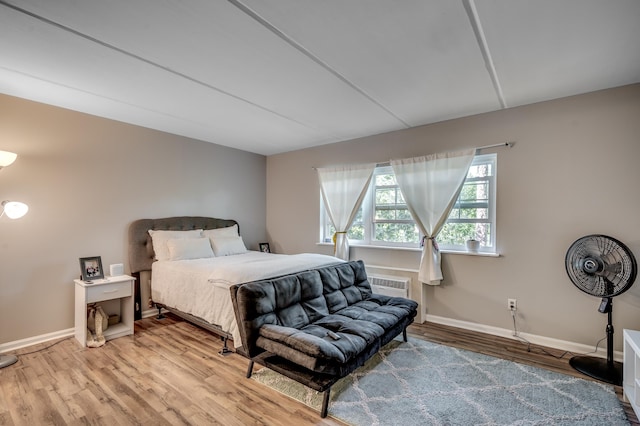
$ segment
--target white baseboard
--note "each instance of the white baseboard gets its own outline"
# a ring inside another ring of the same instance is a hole
[[[69,329],[54,332],[19,340],[0,344],[0,353],[11,351],[38,344],[61,338],[74,336],[75,331],[74,327]],[[151,317],[157,315],[157,309],[149,309],[141,313],[143,318]]]
[[[19,349],[37,344],[44,343],[49,341],[67,337],[74,336],[75,328],[72,328],[64,330],[45,334],[2,344],[0,344],[0,353]]]
[[[154,317],[158,315],[158,310],[157,308],[153,308],[141,312],[141,317],[143,318]],[[168,311],[166,309],[162,308],[161,311],[163,313],[168,313]]]
[[[512,330],[443,317],[426,314],[426,321],[460,328],[464,329],[517,340],[513,335]],[[592,346],[531,334],[519,332],[519,335],[531,343],[565,351],[569,351],[575,354],[590,354],[594,351]],[[15,350],[61,338],[74,336],[74,328],[63,330],[45,334],[11,342],[0,344],[0,353]],[[150,309],[142,312],[142,317],[145,318],[157,315],[157,309]],[[606,358],[606,348],[600,348],[593,355]],[[622,362],[623,358],[622,352],[618,351],[614,351],[614,360]]]
[[[519,332],[518,334],[529,342],[533,344],[544,346],[570,352],[577,355],[586,354],[606,358],[606,342],[604,347],[599,347],[597,352],[594,352],[594,347],[587,345],[531,334]],[[522,341],[513,335],[513,331],[509,329],[505,329],[491,326],[426,314],[426,321],[493,335],[520,341]],[[614,351],[614,360],[622,362],[623,358],[623,353],[619,351]]]
[[[141,317],[144,318],[152,317],[157,315],[157,309],[153,308],[153,309],[146,310],[141,312]]]

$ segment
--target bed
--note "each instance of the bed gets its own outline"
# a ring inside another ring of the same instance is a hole
[[[286,255],[247,250],[240,236],[238,223],[234,220],[203,217],[184,216],[156,219],[142,219],[132,222],[129,227],[129,258],[131,273],[136,279],[134,298],[136,320],[142,317],[143,306],[167,310],[184,319],[219,335],[224,341],[223,353],[228,354],[227,341],[232,339],[234,347],[240,347],[241,341],[230,295],[230,287],[236,284],[298,272],[337,263],[343,261],[335,257],[309,253]]]

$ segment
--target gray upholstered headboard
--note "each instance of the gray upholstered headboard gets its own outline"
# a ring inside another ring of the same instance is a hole
[[[129,225],[128,241],[128,245],[130,269],[132,273],[138,273],[142,271],[151,270],[151,266],[154,260],[154,253],[151,238],[147,230],[178,230],[213,229],[227,227],[237,224],[235,220],[220,219],[216,218],[183,216],[155,219],[140,219],[133,222]]]

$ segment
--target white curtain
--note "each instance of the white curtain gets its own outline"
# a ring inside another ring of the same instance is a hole
[[[334,168],[317,168],[323,201],[331,221],[336,230],[334,237],[335,247],[335,256],[345,260],[349,260],[349,245],[347,235],[358,209],[365,195],[376,164],[348,166]]]
[[[420,230],[425,236],[419,273],[419,280],[427,284],[438,285],[443,278],[441,268],[441,257],[435,238],[446,221],[451,210],[457,199],[475,154],[475,148],[457,152],[437,154],[400,160],[392,160],[391,163],[399,186],[412,216]]]

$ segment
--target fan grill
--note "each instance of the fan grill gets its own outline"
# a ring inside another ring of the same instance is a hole
[[[572,244],[567,253],[565,261],[567,273],[574,284],[581,290],[591,295],[601,297],[612,297],[620,294],[627,290],[635,280],[637,271],[636,261],[629,249],[622,243],[614,238],[602,235],[591,235],[579,239]]]
[[[602,235],[590,235],[579,239],[573,243],[567,252],[565,259],[565,266],[568,274],[574,285],[584,292],[602,298],[598,311],[607,314],[607,359],[588,356],[575,356],[570,359],[570,365],[579,371],[591,377],[616,385],[621,386],[623,382],[623,364],[613,360],[613,352],[612,297],[622,293],[631,287],[635,280],[637,272],[636,261],[631,251],[622,243],[614,238]]]

